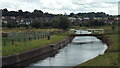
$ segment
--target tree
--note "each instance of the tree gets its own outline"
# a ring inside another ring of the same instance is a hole
[[[11,29],[12,28],[18,27],[17,26],[17,24],[15,22],[11,21],[10,20],[7,24],[7,27]]]
[[[70,27],[71,23],[69,19],[67,18],[69,17],[63,16],[60,17],[59,28],[65,30]]]
[[[105,25],[105,22],[96,20],[88,22],[89,24],[90,22],[90,26],[101,26]]]
[[[53,14],[49,14],[47,11],[45,14],[44,12],[44,17],[53,17],[54,15]]]
[[[26,18],[31,18],[32,16],[32,14],[30,12],[26,11],[23,13],[22,13],[25,19]]]
[[[2,16],[8,16],[8,10],[6,8],[2,10]]]
[[[43,26],[47,27],[48,28],[52,27],[51,22],[49,21],[44,21]]]
[[[2,22],[2,27],[6,27],[8,25],[6,23]]]
[[[51,23],[53,28],[59,28],[60,18],[56,17],[57,18],[53,18]]]
[[[17,11],[20,13],[24,13],[23,12],[21,9]]]
[[[35,28],[39,29],[37,28],[42,28],[43,25],[41,20],[32,20],[34,21],[30,24],[31,26],[31,27]]]
[[[74,15],[74,13],[70,13],[70,15],[68,16],[73,17]]]
[[[74,16],[72,17],[79,18],[79,16],[77,15],[72,15]]]
[[[36,8],[32,14],[34,17],[42,17],[43,16],[43,12],[40,10],[36,10]]]
[[[115,26],[113,24],[112,29],[113,33],[115,30]]]
[[[18,14],[19,16],[23,16],[23,12],[20,8],[20,10],[18,10]]]
[[[94,19],[95,15],[95,13],[94,12],[90,12],[89,14],[88,12],[88,16],[92,21]]]

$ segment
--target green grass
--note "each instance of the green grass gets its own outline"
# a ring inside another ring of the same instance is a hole
[[[120,52],[110,52],[108,51],[118,50],[118,35],[109,35],[110,39],[112,39],[113,43],[111,47],[108,47],[107,51],[109,52],[107,52],[103,55],[101,55],[97,57],[96,58],[82,64],[78,65],[79,66],[119,66],[118,61],[118,53]],[[77,66],[76,68],[78,68]]]
[[[115,35],[106,35],[108,36],[111,41],[112,39],[112,45],[106,50],[109,51],[113,51],[118,50],[118,46],[120,42],[118,42],[118,34],[113,34]]]
[[[110,35],[106,35],[108,36],[111,41],[112,39],[112,43],[113,42],[111,46],[109,47],[108,48],[105,54],[103,55],[101,55],[93,59],[91,59],[91,60],[79,65],[76,67],[74,68],[79,68],[79,66],[120,66],[118,63],[118,60],[120,60],[118,57],[119,54],[120,56],[120,53],[119,52],[115,52],[113,51],[118,51],[118,46],[120,43],[119,41],[118,43],[118,34],[108,34]],[[96,28],[103,28],[106,32],[104,33],[112,33],[111,26],[105,26],[101,27],[93,27]],[[118,29],[118,28],[117,27],[117,29]]]
[[[14,45],[4,46],[3,45],[2,52],[3,50],[2,55],[5,56],[10,55],[18,53],[29,50],[36,48],[39,48],[45,46],[49,44],[52,44],[57,42],[63,39],[68,38],[67,36],[57,35],[53,35],[55,36],[51,36],[50,40],[47,40],[47,38],[44,38],[42,39],[29,41],[20,43],[15,43]]]
[[[2,37],[3,45],[8,45],[12,44],[12,40],[14,40],[14,42],[19,42],[19,40],[22,42],[24,42],[24,39],[29,39],[30,36],[33,40],[36,36],[37,37],[40,36],[44,34],[48,35],[49,31],[51,32],[52,31],[55,33],[57,33],[57,31],[63,31],[60,29],[37,29],[29,28],[31,29],[19,28],[14,28],[10,29],[6,28],[3,28],[3,32],[10,32],[7,34],[11,35],[7,37]]]
[[[26,28],[11,28],[10,30],[9,28],[4,28],[2,29],[2,32],[25,32],[25,31],[56,31],[60,29],[54,29],[54,28],[51,28],[51,29],[35,29],[35,28],[29,28],[29,29],[26,29]],[[61,29],[60,30],[61,30]]]
[[[98,57],[87,62],[80,65],[81,66],[117,66],[118,64],[118,53],[105,53],[105,54]]]

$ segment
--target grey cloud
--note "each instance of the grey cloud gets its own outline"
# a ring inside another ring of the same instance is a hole
[[[116,10],[112,10],[112,9],[118,9],[116,8],[118,0],[89,0],[91,1],[87,0],[88,1],[90,2],[85,2],[86,0],[82,0],[81,2],[78,0],[63,0],[65,1],[61,0],[51,0],[53,1],[48,0],[44,1],[46,0],[14,0],[12,3],[11,0],[6,0],[8,1],[2,0],[1,0],[0,7],[0,8],[4,9],[2,8],[7,8],[13,10],[15,10],[22,9],[26,11],[26,10],[30,11],[34,11],[32,10],[37,9],[53,13],[57,12],[58,13],[62,13],[66,11],[69,12],[90,12],[90,11],[92,12],[100,10],[100,13],[102,11],[107,13],[113,14],[116,14]],[[106,6],[109,5],[110,5],[110,7]],[[112,13],[111,13],[111,9],[112,11]],[[103,5],[101,4],[104,3]],[[105,9],[103,10],[100,9]]]

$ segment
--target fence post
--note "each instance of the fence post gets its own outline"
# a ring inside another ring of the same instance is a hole
[[[43,35],[41,35],[41,38],[43,38]]]
[[[59,35],[59,31],[57,31],[57,35]]]
[[[34,40],[34,36],[30,38],[32,39],[30,40]]]
[[[29,40],[30,42],[30,38],[29,36]]]
[[[3,43],[4,47],[6,44],[6,42],[4,40]]]
[[[40,38],[43,38],[41,36],[40,34]]]
[[[46,34],[44,34],[44,37],[46,37]]]
[[[19,44],[20,42],[20,37],[19,39]]]
[[[43,33],[43,37],[44,39],[44,35]]]
[[[39,40],[39,36],[38,34],[38,38]]]
[[[46,33],[45,36],[46,38]]]
[[[26,38],[24,38],[25,43],[26,42]]]
[[[35,39],[37,39],[37,36],[35,36]]]
[[[44,39],[44,35],[43,33],[43,37]]]
[[[45,38],[45,34],[43,34],[43,38]]]
[[[42,38],[44,38],[44,34],[43,33]]]
[[[14,39],[12,39],[12,45],[14,45]]]
[[[37,39],[37,36],[35,36],[35,39]]]
[[[35,36],[33,36],[33,37],[35,41]]]
[[[32,37],[30,37],[30,40],[32,40]]]

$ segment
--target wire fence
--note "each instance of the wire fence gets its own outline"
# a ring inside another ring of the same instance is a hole
[[[54,31],[50,32],[46,31],[42,32],[44,31],[35,31],[37,32],[33,31],[29,31],[31,32],[12,32],[8,34],[10,35],[6,37],[2,37],[2,44],[3,46],[10,45],[14,45],[16,43],[26,42],[29,41],[36,40],[48,37],[48,35],[54,35],[59,34],[64,31]]]

